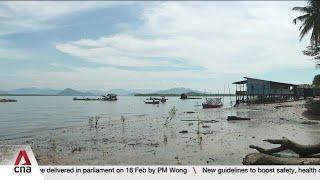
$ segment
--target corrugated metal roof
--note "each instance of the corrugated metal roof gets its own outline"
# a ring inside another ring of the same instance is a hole
[[[274,83],[288,85],[295,86],[299,86],[297,84],[287,83],[273,81],[267,80],[257,79],[257,78],[243,77],[246,79],[252,79],[260,81],[264,81]]]
[[[234,82],[231,84],[246,84],[247,82],[247,80],[245,80],[241,81]]]

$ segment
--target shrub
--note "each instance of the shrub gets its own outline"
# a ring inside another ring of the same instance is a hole
[[[308,112],[314,115],[320,115],[320,100],[308,100],[306,103],[306,107]]]

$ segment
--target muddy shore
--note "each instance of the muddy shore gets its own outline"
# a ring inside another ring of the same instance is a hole
[[[261,140],[268,138],[280,138],[284,136],[303,144],[310,144],[319,143],[320,135],[320,129],[319,118],[311,118],[305,115],[304,101],[296,101],[277,104],[242,106],[235,108],[230,108],[198,110],[193,112],[187,112],[177,109],[176,115],[164,125],[169,116],[155,117],[151,115],[121,116],[114,118],[106,117],[99,115],[90,118],[85,122],[77,126],[48,130],[35,135],[11,139],[1,139],[0,144],[30,144],[40,165],[215,165],[241,165],[242,159],[246,154],[256,152],[248,147],[253,144],[265,147],[273,147]],[[225,120],[231,115],[250,118],[250,121],[229,121]]]

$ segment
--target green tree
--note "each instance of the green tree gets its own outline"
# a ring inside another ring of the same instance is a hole
[[[313,85],[316,87],[320,87],[320,74],[319,74],[315,76],[313,80]]]
[[[292,23],[297,24],[297,22],[301,22],[301,25],[299,29],[300,31],[300,40],[301,40],[305,37],[308,32],[312,31],[311,33],[311,37],[310,39],[311,45],[317,47],[320,41],[320,1],[313,0],[309,0],[307,1],[308,5],[304,7],[294,7],[293,10],[298,12],[305,13],[304,14],[294,19]]]
[[[298,17],[293,20],[293,23],[296,24],[300,21],[301,25],[299,29],[300,31],[300,42],[310,31],[311,33],[310,42],[310,46],[308,46],[306,50],[303,51],[304,54],[310,56],[315,57],[313,58],[317,60],[317,65],[319,65],[320,53],[320,5],[320,1],[312,0],[307,0],[307,6],[303,7],[294,7],[293,10],[296,11],[303,13],[304,14]]]

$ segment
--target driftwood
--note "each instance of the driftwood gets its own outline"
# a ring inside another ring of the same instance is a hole
[[[302,145],[294,142],[284,137],[281,139],[267,139],[262,141],[268,142],[272,144],[280,144],[280,147],[269,149],[265,149],[258,146],[250,145],[249,147],[258,151],[262,153],[272,155],[272,154],[286,150],[291,150],[296,153],[301,157],[305,157],[316,154],[320,153],[320,144],[310,145]]]
[[[260,152],[261,153],[256,153],[247,155],[243,160],[243,164],[257,164],[276,165],[285,164],[289,165],[296,164],[296,165],[303,164],[320,164],[320,158],[316,154],[320,153],[320,144],[310,145],[302,145],[292,141],[284,137],[281,139],[267,139],[262,141],[268,142],[272,144],[279,144],[280,146],[275,148],[267,149],[265,149],[261,147],[253,145],[250,145],[249,147],[256,150]],[[281,157],[271,156],[274,154],[286,150],[290,150],[294,152],[299,155],[299,159],[298,157]]]
[[[233,120],[250,120],[250,118],[244,118],[236,116],[228,116],[227,119],[228,121]]]
[[[245,156],[245,158],[243,158],[243,165],[319,165],[320,163],[320,158],[307,158],[287,157],[278,157],[266,154],[260,153],[253,153]]]
[[[180,120],[183,121],[192,121],[206,123],[216,123],[220,121],[215,120],[200,120],[194,119],[190,119],[188,120]]]

